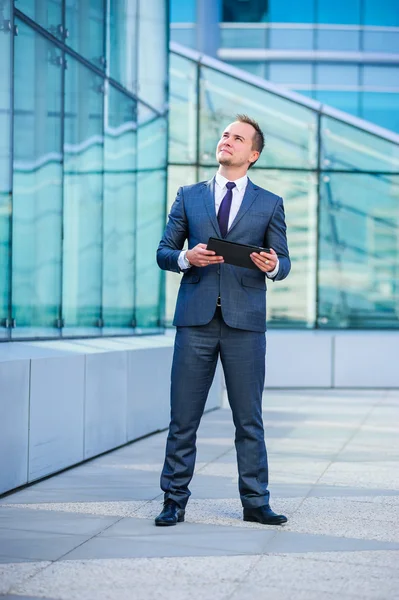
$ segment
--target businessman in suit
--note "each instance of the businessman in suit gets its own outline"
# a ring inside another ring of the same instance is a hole
[[[196,435],[219,356],[224,370],[228,397],[233,416],[239,477],[239,488],[244,520],[279,526],[288,520],[285,516],[274,513],[269,505],[268,466],[262,416],[262,395],[264,387],[266,342],[266,277],[274,281],[282,280],[289,274],[290,267],[283,202],[282,198],[253,184],[247,176],[247,171],[257,161],[264,146],[264,136],[258,124],[245,115],[238,115],[236,120],[225,129],[215,150],[219,168],[213,180],[179,188],[166,228],[157,252],[157,262],[161,269],[183,273],[173,323],[177,327],[171,378],[171,419],[167,441],[165,461],[161,476],[161,487],[164,492],[164,506],[154,523],[160,526],[174,525],[184,520],[185,508],[190,495],[189,486],[194,471],[196,454]],[[210,236],[235,242],[268,248],[270,252],[251,253],[251,258],[257,269],[247,269],[224,263],[223,257],[205,249]],[[186,238],[189,250],[182,251]]]

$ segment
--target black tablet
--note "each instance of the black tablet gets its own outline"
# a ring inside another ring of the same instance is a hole
[[[210,237],[207,246],[207,250],[212,250],[218,255],[223,257],[225,263],[246,268],[258,270],[258,268],[252,260],[250,254],[254,252],[258,253],[263,252],[270,253],[270,249],[261,247],[237,243],[217,238]]]

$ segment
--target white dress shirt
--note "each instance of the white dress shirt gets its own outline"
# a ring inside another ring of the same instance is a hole
[[[247,175],[234,181],[236,185],[232,191],[232,201],[229,216],[228,228],[230,228],[240,208],[244,196],[248,181]],[[226,183],[230,180],[227,179],[218,172],[215,178],[215,210],[217,216],[221,203],[227,191]],[[189,262],[186,257],[187,250],[183,250],[180,254],[178,260],[178,265],[181,270],[187,270],[192,266]],[[278,261],[274,270],[266,273],[266,277],[273,278],[278,273],[279,267],[279,261]]]

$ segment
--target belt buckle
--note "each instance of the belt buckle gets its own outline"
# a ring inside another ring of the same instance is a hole
[[[221,300],[220,295],[217,300],[217,304],[216,305],[217,307],[221,307]]]

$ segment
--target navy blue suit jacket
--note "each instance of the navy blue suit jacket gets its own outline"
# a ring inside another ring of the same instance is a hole
[[[223,319],[230,327],[252,331],[264,332],[266,328],[266,275],[260,270],[252,270],[223,263],[200,268],[194,266],[184,272],[177,300],[173,325],[178,326],[196,326],[208,324],[214,316],[218,296],[221,297]],[[214,190],[215,178],[210,181],[181,187],[171,210],[166,228],[157,252],[157,262],[161,269],[173,271],[179,273],[178,258],[187,238],[189,250],[201,242],[207,244],[209,237],[221,237],[215,209]],[[272,248],[276,251],[280,262],[278,274],[273,280],[283,280],[288,274],[291,266],[287,244],[285,218],[282,198],[253,184],[249,179],[246,191],[239,211],[230,228],[225,239],[229,241]]]

